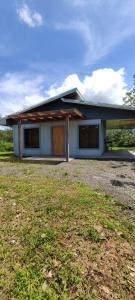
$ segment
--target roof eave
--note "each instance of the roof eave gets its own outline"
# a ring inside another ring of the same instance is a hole
[[[120,105],[114,105],[103,103],[96,103],[88,101],[82,101],[82,102],[75,100],[74,101],[71,99],[66,99],[62,98],[62,101],[68,103],[80,104],[84,105],[93,106],[101,107],[110,108],[119,109],[135,111],[135,106],[128,106],[124,105],[126,106]]]

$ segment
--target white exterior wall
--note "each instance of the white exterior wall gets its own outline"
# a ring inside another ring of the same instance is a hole
[[[73,157],[84,157],[101,156],[104,151],[104,147],[105,131],[103,122],[100,120],[76,120],[74,121],[69,121],[69,127],[70,133],[69,137],[70,149],[70,156]],[[55,126],[64,126],[66,122],[62,121],[57,121],[59,122],[50,122],[31,124],[22,125],[22,154],[25,156],[34,156],[46,155],[51,156],[52,154],[52,127]],[[79,125],[85,125],[83,124],[95,125],[99,125],[99,148],[97,149],[79,149]],[[38,149],[28,149],[24,148],[24,128],[38,128],[36,127],[40,128],[40,148]],[[17,156],[18,154],[18,127],[16,124],[14,127],[14,151]]]

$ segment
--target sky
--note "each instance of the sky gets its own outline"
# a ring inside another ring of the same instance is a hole
[[[0,115],[4,116],[40,102],[47,98],[55,95],[72,88],[77,87],[88,101],[122,104],[124,94],[133,86],[133,75],[135,72],[134,60],[135,46],[135,0],[25,0],[0,0]]]

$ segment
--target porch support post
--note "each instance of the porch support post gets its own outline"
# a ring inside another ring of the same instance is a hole
[[[69,115],[67,115],[66,118],[66,161],[69,162]]]
[[[18,156],[21,161],[22,158],[22,144],[21,131],[21,120],[19,120],[18,123],[18,141],[19,155]]]

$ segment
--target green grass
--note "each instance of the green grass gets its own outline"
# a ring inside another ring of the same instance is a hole
[[[21,162],[18,158],[14,156],[13,152],[0,152],[0,162]]]
[[[92,192],[88,187],[81,183],[75,184],[67,180],[46,178],[37,178],[23,175],[23,178],[0,176],[0,183],[1,227],[1,266],[0,270],[1,274],[1,299],[22,300],[40,300],[44,299],[53,300],[62,300],[73,299],[88,300],[107,299],[106,290],[115,297],[113,299],[134,300],[134,290],[130,268],[132,269],[134,261],[133,253],[134,237],[134,225],[129,219],[126,210],[118,201],[114,201],[110,196],[99,193]],[[125,273],[125,268],[130,271]]]
[[[126,150],[129,151],[127,150],[131,151],[135,151],[135,147],[112,147],[112,150]]]
[[[0,151],[0,156],[6,156],[4,155],[8,156],[7,155],[9,156],[13,154],[15,152],[11,151]]]

